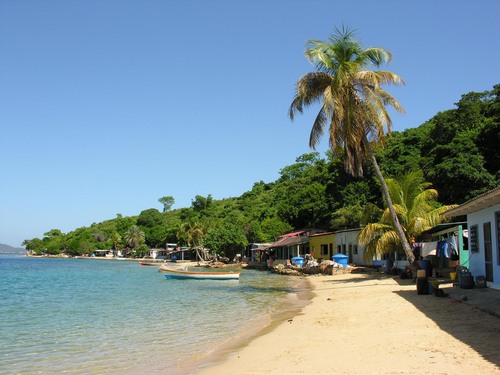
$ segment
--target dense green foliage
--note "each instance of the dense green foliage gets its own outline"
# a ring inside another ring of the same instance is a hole
[[[164,248],[167,242],[187,245],[189,229],[199,228],[196,243],[218,253],[232,257],[250,243],[274,241],[275,237],[293,229],[310,228],[333,230],[358,227],[364,210],[368,203],[383,207],[379,186],[369,163],[364,164],[365,178],[352,177],[345,171],[342,157],[328,152],[323,158],[315,152],[299,156],[294,163],[281,169],[279,180],[267,183],[260,181],[239,197],[216,200],[209,196],[195,196],[190,207],[171,210],[168,204],[174,201],[168,196],[162,202],[161,212],[155,208],[144,209],[138,216],[116,218],[77,229],[66,234],[57,229],[49,230],[43,237],[24,241],[26,248],[37,253],[58,254],[62,252],[72,255],[90,254],[96,249],[126,249],[139,256],[148,248]],[[456,108],[439,113],[421,126],[395,133],[387,141],[386,147],[376,152],[385,177],[398,176],[409,170],[421,169],[424,178],[439,193],[438,204],[460,204],[500,184],[500,150],[497,145],[500,140],[500,85],[495,85],[493,90],[463,95]]]

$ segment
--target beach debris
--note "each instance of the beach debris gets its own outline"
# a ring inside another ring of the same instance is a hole
[[[287,321],[291,324],[293,321],[293,319],[288,319]]]
[[[289,265],[278,264],[268,269],[272,272],[283,275],[299,276],[310,275],[332,275],[354,273],[370,273],[377,272],[377,270],[371,267],[366,267],[349,264],[344,269],[343,265],[331,260],[325,260],[320,263],[310,261],[303,267],[297,267]]]

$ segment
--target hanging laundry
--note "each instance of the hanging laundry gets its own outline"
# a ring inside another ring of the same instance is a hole
[[[441,269],[445,267],[446,263],[446,258],[448,258],[448,241],[446,240],[439,240],[437,244],[437,251],[439,268]]]
[[[440,257],[444,257],[449,258],[448,248],[449,242],[448,244],[448,240],[441,240],[437,242],[437,248],[438,254],[436,254]]]
[[[457,237],[456,235],[452,235],[451,238],[448,239],[449,248],[450,250],[448,251],[450,256],[450,260],[452,260],[454,261],[459,259],[459,254],[457,242]]]
[[[436,255],[437,243],[437,241],[432,241],[434,242],[424,242],[422,243],[421,256],[424,257],[431,255]]]

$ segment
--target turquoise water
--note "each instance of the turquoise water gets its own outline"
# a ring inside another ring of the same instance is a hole
[[[280,276],[261,271],[243,270],[239,281],[183,280],[168,280],[154,267],[141,267],[136,261],[28,258],[24,257],[0,257],[0,374],[167,374],[192,372],[196,362],[209,362],[220,347],[241,336],[252,327],[258,327],[269,320],[269,315],[283,308],[298,304],[297,293],[304,290],[304,281],[297,278]]]

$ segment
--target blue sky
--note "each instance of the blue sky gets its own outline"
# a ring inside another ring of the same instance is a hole
[[[498,66],[500,59],[500,1],[391,1],[247,0],[220,1],[87,0],[1,0],[0,11],[0,242],[15,246],[55,228],[66,232],[120,215],[136,215],[148,208],[162,209],[157,199],[168,194],[176,199],[173,208],[188,207],[196,195],[211,195],[216,199],[238,196],[251,189],[254,182],[277,180],[280,169],[295,162],[296,157],[308,151],[309,130],[316,112],[312,109],[292,122],[286,116],[298,78],[313,68],[303,55],[307,39],[327,39],[336,27],[347,25],[357,30],[356,35],[364,47],[377,46],[390,50],[394,55],[392,64],[384,68],[402,75],[407,86],[389,89],[406,108],[407,114],[393,114],[394,130],[417,127],[440,111],[451,109],[465,92],[489,90],[500,81]],[[327,149],[326,139],[317,149],[322,153]]]

